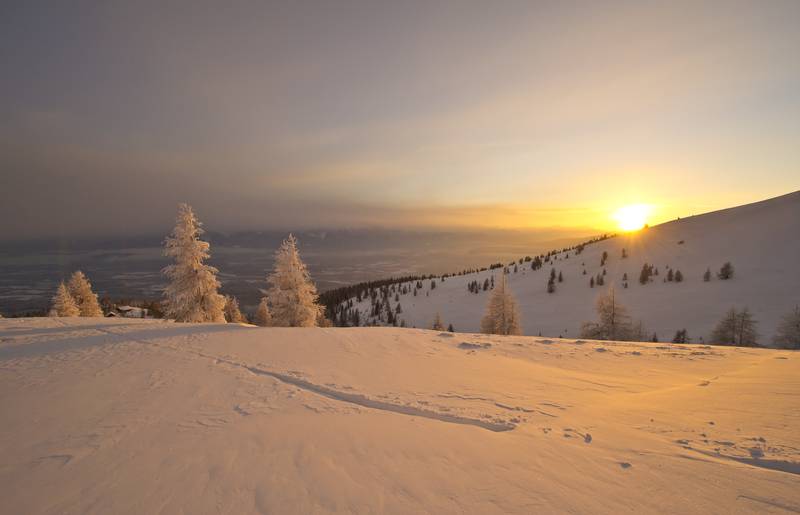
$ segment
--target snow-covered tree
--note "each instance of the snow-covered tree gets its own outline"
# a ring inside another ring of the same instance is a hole
[[[266,327],[272,325],[272,319],[271,314],[268,307],[267,297],[262,298],[255,314],[254,323],[259,326]]]
[[[444,325],[440,315],[438,311],[435,315],[431,328],[432,330],[439,331],[444,331]]]
[[[74,317],[80,315],[80,311],[75,301],[69,292],[63,281],[58,286],[57,291],[52,300],[52,306],[48,316],[55,317]]]
[[[238,300],[236,297],[225,295],[225,304],[224,313],[226,321],[232,323],[239,323],[246,322],[240,310]]]
[[[198,239],[205,231],[188,204],[180,204],[175,227],[172,233],[165,241],[164,255],[174,258],[175,263],[164,268],[161,272],[171,281],[165,289],[164,314],[178,322],[225,322],[224,309],[226,300],[218,291],[220,284],[216,277],[217,269],[203,263],[210,256],[209,243]]]
[[[710,338],[713,343],[734,345],[741,346],[756,346],[757,335],[755,328],[756,323],[747,307],[739,311],[735,308],[731,308],[717,325],[713,331]]]
[[[599,318],[598,322],[590,322],[584,323],[581,329],[581,337],[599,340],[631,340],[636,331],[632,323],[625,307],[618,302],[615,296],[614,288],[612,286],[607,294],[600,297],[596,304],[596,308]]]
[[[283,327],[312,327],[317,325],[322,308],[317,302],[318,297],[316,287],[311,281],[309,273],[305,265],[301,260],[298,252],[296,239],[290,234],[275,254],[274,272],[268,277],[270,288],[266,294],[272,311],[272,325]]]
[[[520,316],[516,300],[508,286],[506,277],[503,274],[499,282],[492,292],[487,307],[486,313],[481,321],[481,332],[487,334],[514,335],[522,335]]]
[[[68,290],[78,307],[82,317],[99,317],[104,315],[98,301],[98,297],[92,290],[91,284],[84,274],[80,271],[76,271],[72,275],[67,285]]]
[[[800,349],[800,306],[796,306],[794,310],[784,315],[779,325],[774,339],[774,343],[785,348],[794,349]]]

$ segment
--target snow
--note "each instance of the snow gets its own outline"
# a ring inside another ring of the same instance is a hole
[[[0,319],[0,490],[4,513],[616,513],[780,513],[800,511],[800,357],[797,351],[694,345],[602,342],[519,336],[494,336],[392,328],[263,328],[234,324],[179,324],[157,320],[86,318]]]
[[[691,342],[707,341],[715,325],[731,307],[748,307],[758,322],[759,343],[769,345],[781,319],[800,302],[800,191],[765,201],[674,221],[586,246],[580,255],[560,253],[553,265],[545,263],[541,269],[532,272],[529,262],[519,265],[519,272],[508,274],[508,282],[521,310],[523,334],[551,336],[578,337],[582,323],[597,318],[594,309],[597,298],[613,285],[619,301],[627,308],[634,321],[641,320],[650,334],[655,332],[662,341],[670,341],[677,330],[686,328]],[[494,275],[497,280],[502,273],[500,269],[448,278],[431,291],[427,280],[415,298],[410,291],[399,299],[403,312],[397,317],[411,327],[429,328],[436,312],[440,313],[445,325],[452,323],[457,331],[478,331],[491,292],[469,293],[468,284],[476,279],[481,286],[486,278]],[[653,282],[642,286],[637,280],[644,263],[654,264],[659,271]],[[589,288],[589,279],[604,270],[600,265],[602,253],[607,251],[605,286]],[[547,282],[552,266],[565,277],[554,294],[547,293]],[[736,273],[730,281],[718,280],[715,274],[726,261],[732,262]],[[683,273],[683,283],[663,282],[669,266]],[[362,313],[362,323],[368,319],[370,299],[355,304]],[[708,267],[714,276],[710,282],[703,282],[702,276]],[[623,276],[627,272],[629,288],[623,288]],[[623,248],[627,250],[628,258],[621,258]],[[392,294],[392,309],[397,304]]]

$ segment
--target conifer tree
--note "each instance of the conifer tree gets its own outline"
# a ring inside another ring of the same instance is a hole
[[[322,308],[317,302],[318,295],[305,264],[301,261],[297,247],[297,240],[290,234],[275,254],[274,272],[267,278],[271,286],[266,295],[272,311],[272,322],[274,326],[285,327],[311,327],[317,325],[317,320]]]
[[[682,329],[677,331],[672,341],[674,343],[688,343],[688,334],[686,329]]]
[[[216,277],[217,269],[203,263],[209,256],[209,243],[198,239],[204,232],[200,223],[188,204],[180,204],[175,226],[171,235],[166,238],[164,252],[166,256],[174,258],[175,263],[164,268],[161,272],[171,281],[164,291],[164,311],[166,316],[178,322],[225,322],[224,312],[225,298],[217,292],[220,284]]]
[[[80,316],[85,317],[102,317],[103,313],[98,301],[98,297],[93,291],[90,283],[84,274],[80,271],[76,271],[72,275],[67,285],[69,293],[73,298],[80,311]]]
[[[683,275],[681,271],[679,270],[678,269],[675,273],[674,280],[679,283],[683,281]]]
[[[800,306],[796,306],[794,310],[784,315],[779,325],[774,339],[774,343],[785,348],[792,349],[800,349]]]
[[[650,280],[651,275],[653,275],[653,269],[652,265],[645,263],[642,268],[639,279],[640,284],[647,284]]]
[[[254,320],[255,324],[262,327],[266,327],[272,325],[272,319],[271,314],[268,307],[267,298],[265,297],[261,299],[261,300],[257,309]]]
[[[711,273],[710,269],[707,269],[705,273],[703,275],[703,281],[705,282],[709,282],[711,279]]]
[[[481,332],[487,334],[518,335],[522,334],[519,312],[516,300],[509,288],[505,276],[501,276],[501,280],[493,291],[488,303],[486,313],[481,322]]]
[[[225,304],[224,313],[226,321],[230,323],[240,323],[245,322],[244,318],[240,310],[238,301],[235,297],[226,295],[225,298],[226,303]]]
[[[448,326],[447,331],[452,333],[455,332],[454,329],[454,327],[452,323],[451,322]]]
[[[80,315],[80,311],[75,301],[69,292],[63,281],[59,285],[56,292],[52,300],[52,306],[48,316],[55,317],[75,317]]]
[[[734,270],[732,265],[730,262],[726,262],[721,268],[717,275],[719,279],[723,280],[727,280],[732,278],[734,274]]]

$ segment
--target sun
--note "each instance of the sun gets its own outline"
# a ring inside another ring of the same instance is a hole
[[[635,231],[641,229],[647,224],[647,220],[651,210],[651,206],[644,204],[635,204],[618,208],[612,216],[617,221],[619,228],[623,231]]]

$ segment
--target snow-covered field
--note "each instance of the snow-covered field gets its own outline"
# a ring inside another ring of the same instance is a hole
[[[534,337],[506,337],[386,328],[326,328],[290,329],[136,320],[42,318],[0,320],[0,493],[2,513],[322,513],[799,513],[800,505],[800,352],[686,345],[581,341]],[[689,260],[694,243],[689,226],[679,235],[687,240],[684,259]],[[690,283],[652,288],[693,287]]]
[[[508,274],[509,284],[519,303],[524,335],[578,337],[581,324],[595,318],[594,308],[597,298],[613,285],[618,297],[634,319],[642,321],[649,334],[656,333],[661,341],[671,341],[677,330],[687,328],[691,342],[707,341],[714,326],[728,309],[748,307],[758,322],[759,343],[769,345],[781,317],[800,303],[800,191],[774,199],[674,221],[586,246],[579,256],[573,251],[558,254],[556,260],[536,271],[530,270],[530,263],[518,264],[518,272]],[[446,327],[451,322],[457,331],[478,331],[490,292],[470,293],[467,285],[476,279],[480,284],[493,275],[498,279],[502,269],[448,278],[431,290],[429,281],[423,281],[423,289],[414,297],[410,292],[391,300],[392,309],[399,302],[403,312],[396,317],[415,327],[430,327],[436,312],[440,313]],[[637,280],[645,262],[660,270],[650,283],[643,285]],[[715,274],[727,260],[735,267],[734,278],[724,281],[718,280]],[[551,268],[563,274],[564,281],[556,284],[555,294],[546,292]],[[664,282],[669,267],[682,271],[684,282]],[[355,305],[362,312],[362,325],[372,309],[368,298]],[[606,269],[605,286],[590,288],[589,279],[602,273]],[[711,282],[703,282],[703,273],[710,268],[713,276]],[[600,266],[603,252],[609,253],[605,266]],[[628,277],[628,288],[623,287],[625,273]],[[629,257],[622,258],[623,247]]]

